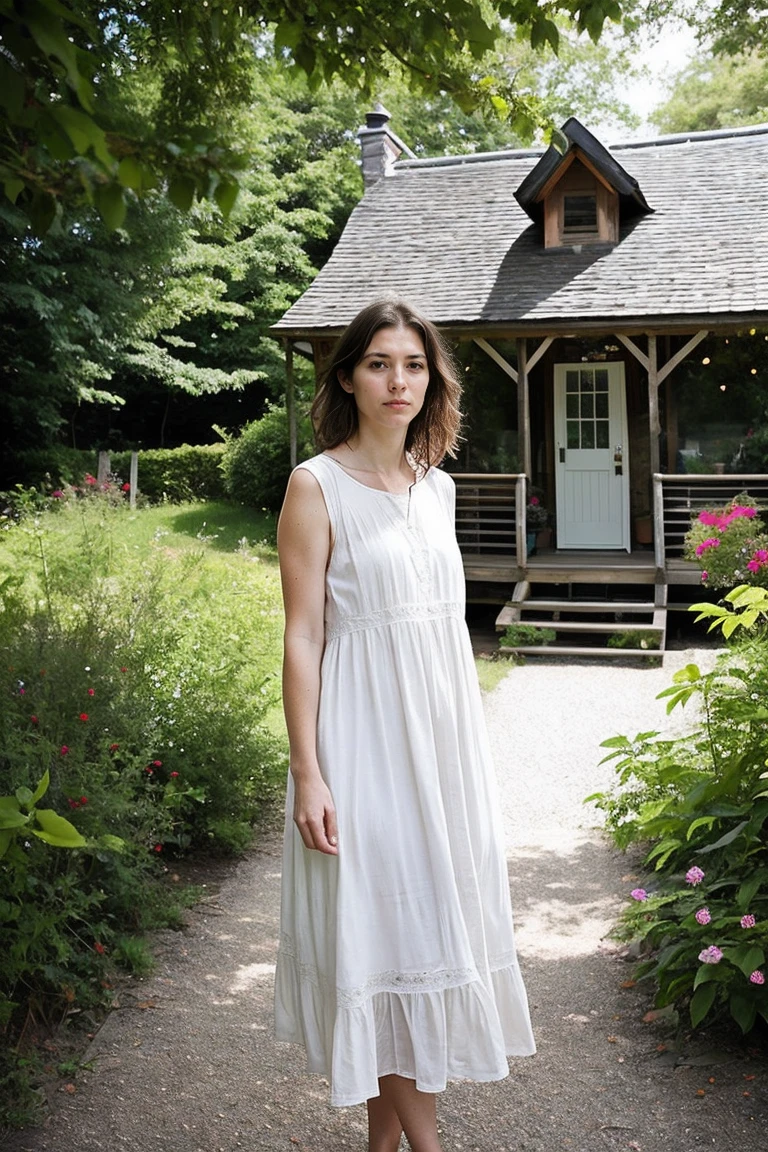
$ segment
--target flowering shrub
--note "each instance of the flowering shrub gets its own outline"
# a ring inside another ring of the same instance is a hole
[[[742,494],[722,508],[701,511],[693,522],[684,542],[684,557],[695,562],[702,568],[702,584],[714,588],[729,587],[744,583],[768,587],[768,538],[755,501],[746,494]]]
[[[31,781],[48,778],[50,806],[77,835],[79,845],[57,859],[37,833],[18,840],[16,852],[0,859],[0,1020],[9,1038],[32,1035],[75,1011],[108,1001],[115,964],[146,964],[131,937],[159,924],[178,923],[183,895],[163,882],[167,859],[192,849],[240,851],[252,840],[252,821],[283,784],[287,761],[284,743],[267,728],[267,713],[277,700],[281,623],[277,572],[248,553],[205,552],[193,537],[194,551],[167,548],[161,536],[141,548],[134,543],[137,514],[91,484],[92,492],[57,501],[56,510],[9,525],[0,552],[0,796],[27,799]]]
[[[675,739],[661,739],[656,731],[611,738],[603,743],[616,763],[617,781],[612,789],[586,798],[605,812],[607,830],[619,847],[642,846],[645,868],[653,869],[652,879],[631,890],[613,935],[630,943],[644,956],[635,975],[656,985],[656,1007],[671,1005],[688,1010],[693,1026],[729,1015],[746,1034],[760,1018],[768,1022],[768,991],[765,980],[768,945],[768,733],[768,638],[762,625],[768,620],[768,590],[743,586],[729,593],[724,604],[692,606],[715,627],[738,636],[737,642],[721,654],[713,671],[704,675],[693,663],[675,674],[673,685],[659,695],[668,700],[668,711],[695,698],[700,706],[700,717],[690,733]]]

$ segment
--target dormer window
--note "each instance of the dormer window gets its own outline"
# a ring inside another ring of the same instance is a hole
[[[563,202],[563,229],[565,233],[574,232],[598,233],[597,210],[597,195],[565,195]]]
[[[519,204],[537,224],[543,225],[545,248],[578,248],[586,244],[618,244],[621,220],[653,211],[646,202],[636,180],[630,176],[596,138],[572,117],[557,135],[559,139],[557,148],[552,145],[514,193]]]
[[[617,193],[594,168],[588,160],[579,155],[578,149],[572,149],[567,160],[541,190],[538,197],[544,208],[545,248],[597,243],[614,243],[618,242],[619,206]]]

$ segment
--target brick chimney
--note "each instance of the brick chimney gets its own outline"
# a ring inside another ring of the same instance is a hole
[[[387,126],[392,115],[378,102],[372,111],[366,114],[366,125],[358,130],[362,154],[362,168],[365,192],[369,190],[383,177],[392,175],[395,161],[405,152],[412,159],[415,155]]]

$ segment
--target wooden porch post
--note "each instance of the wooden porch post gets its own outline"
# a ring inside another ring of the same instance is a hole
[[[530,481],[532,474],[532,468],[528,372],[527,339],[523,337],[517,340],[517,352],[518,374],[517,390],[518,402],[518,455],[521,462],[523,471]]]
[[[286,407],[288,419],[290,451],[290,465],[292,469],[297,465],[297,428],[295,398],[293,358],[293,346],[290,339],[284,340],[286,367]]]
[[[658,391],[659,387],[658,370],[657,339],[656,335],[648,335],[648,388],[649,410],[650,444],[650,472],[653,477],[660,472],[660,436],[661,428],[660,424]]]

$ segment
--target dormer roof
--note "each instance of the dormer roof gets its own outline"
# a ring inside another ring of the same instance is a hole
[[[515,191],[515,198],[527,215],[537,223],[542,223],[544,208],[544,193],[556,183],[558,171],[565,171],[575,158],[581,159],[618,195],[620,219],[652,212],[653,208],[648,205],[639,184],[596,137],[574,117],[570,117],[557,134],[556,142],[551,145]]]

